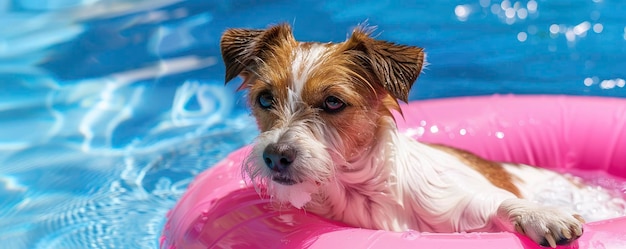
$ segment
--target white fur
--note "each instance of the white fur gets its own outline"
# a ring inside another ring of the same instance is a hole
[[[377,134],[379,144],[368,153],[363,154],[361,160],[353,163],[349,168],[360,169],[356,171],[338,172],[336,176],[341,185],[329,185],[321,192],[331,199],[332,207],[326,205],[312,206],[311,211],[329,216],[355,226],[396,231],[405,231],[409,229],[427,232],[488,231],[493,229],[490,219],[504,199],[516,198],[513,194],[495,187],[484,177],[455,158],[441,151],[420,143],[398,132],[392,119],[387,117],[386,127],[381,134]],[[365,181],[370,186],[362,186]]]
[[[324,54],[328,51],[327,47],[321,44],[313,43],[309,49],[304,49],[301,43],[294,51],[294,59],[291,70],[293,80],[291,90],[296,94],[293,96],[300,96],[303,88],[310,74],[315,68],[315,67],[323,62]],[[295,103],[295,100],[290,100],[290,102]]]

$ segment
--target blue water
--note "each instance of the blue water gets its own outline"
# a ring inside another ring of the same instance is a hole
[[[378,38],[427,48],[430,65],[417,82],[410,98],[414,100],[495,93],[588,95],[626,97],[626,5],[607,0],[581,1],[558,0],[512,1],[505,0],[425,1],[410,4],[387,1],[324,1],[96,0],[0,0],[0,248],[157,248],[165,213],[173,206],[193,177],[239,146],[250,142],[256,133],[254,124],[233,84],[223,85],[224,70],[219,53],[219,36],[227,27],[247,27],[262,28],[272,23],[287,22],[293,24],[296,39],[316,41],[343,41],[353,26],[365,21],[378,27]]]

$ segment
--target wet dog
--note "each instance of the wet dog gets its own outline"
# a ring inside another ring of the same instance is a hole
[[[538,204],[527,199],[532,195],[531,187],[548,179],[561,179],[576,189],[576,184],[555,172],[523,165],[503,164],[489,161],[465,151],[444,146],[421,143],[397,131],[392,111],[400,111],[398,100],[407,102],[409,91],[425,64],[426,55],[422,48],[400,45],[372,38],[370,29],[358,26],[344,43],[299,42],[295,40],[289,25],[281,24],[264,30],[246,29],[228,29],[221,38],[221,49],[226,68],[226,83],[238,75],[244,79],[240,88],[248,91],[249,105],[261,131],[244,166],[245,173],[258,189],[280,203],[289,203],[298,208],[357,227],[395,231],[453,232],[502,231],[518,232],[545,246],[568,244],[583,234],[583,217],[567,209]]]

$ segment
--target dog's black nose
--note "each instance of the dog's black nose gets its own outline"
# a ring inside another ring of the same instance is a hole
[[[276,143],[272,143],[267,145],[263,153],[263,158],[266,165],[268,167],[272,170],[278,172],[282,172],[286,170],[293,162],[296,158],[296,150],[291,146],[286,144]]]

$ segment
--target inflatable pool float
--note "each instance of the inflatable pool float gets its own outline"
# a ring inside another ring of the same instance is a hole
[[[584,172],[603,171],[607,177],[626,178],[626,99],[561,96],[508,96],[472,97],[412,102],[402,107],[405,117],[397,118],[399,128],[422,141],[446,144],[469,150],[489,159],[532,164],[559,170]],[[271,207],[268,199],[261,199],[252,186],[247,186],[241,177],[240,166],[250,147],[245,147],[234,152],[221,162],[197,176],[185,194],[168,214],[160,242],[163,249],[226,248],[460,248],[468,249],[481,248],[542,248],[525,237],[506,232],[494,233],[459,233],[449,234],[421,233],[413,231],[393,232],[355,228],[322,218],[302,210],[287,207],[277,210]],[[576,248],[626,248],[626,217],[584,224],[585,234],[572,246]]]

